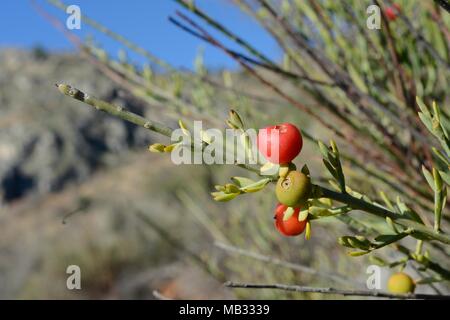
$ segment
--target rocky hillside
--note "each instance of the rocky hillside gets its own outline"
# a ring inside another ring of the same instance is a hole
[[[148,131],[89,109],[61,95],[53,86],[55,82],[66,82],[145,116],[154,117],[153,111],[128,97],[88,63],[73,55],[48,55],[40,51],[30,52],[8,50],[0,52],[0,231],[0,299],[31,298],[154,298],[153,289],[173,298],[217,298],[232,297],[220,284],[186,254],[184,247],[174,243],[148,221],[154,221],[181,236],[202,244],[204,234],[199,233],[185,217],[183,226],[179,224],[181,209],[170,191],[193,179],[185,173],[194,174],[199,182],[206,181],[204,168],[166,172],[170,159],[156,156],[145,150],[152,136]],[[66,267],[77,264],[82,270],[82,290],[69,291],[66,286]]]
[[[137,103],[131,103],[129,99],[124,99],[123,94],[114,87],[111,82],[89,64],[77,57],[63,54],[55,55],[48,55],[41,51],[28,52],[13,50],[2,50],[0,56],[0,201],[7,203],[18,199],[26,195],[41,195],[51,191],[59,190],[68,183],[84,181],[97,167],[114,161],[114,157],[128,151],[132,147],[146,145],[149,141],[149,134],[143,130],[119,120],[96,113],[62,96],[54,89],[53,84],[57,82],[68,82],[76,85],[107,100],[117,103],[136,112],[144,113],[143,107]]]

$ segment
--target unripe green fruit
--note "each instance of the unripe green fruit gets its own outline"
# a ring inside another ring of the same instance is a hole
[[[405,273],[401,272],[399,272],[394,274],[389,278],[388,283],[388,289],[391,293],[400,294],[405,294],[414,292],[415,288],[415,284],[411,277]]]
[[[310,178],[306,175],[301,172],[297,171],[291,171],[284,177],[282,177],[278,180],[276,188],[276,195],[279,202],[283,204],[291,207],[298,206],[302,206],[307,201],[310,196],[312,188]]]

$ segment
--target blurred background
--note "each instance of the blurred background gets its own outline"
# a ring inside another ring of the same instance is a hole
[[[167,297],[191,299],[282,298],[331,299],[337,296],[264,290],[225,289],[222,283],[228,280],[268,283],[274,282],[348,289],[366,289],[367,267],[372,264],[368,257],[350,258],[336,240],[340,235],[355,231],[337,219],[327,217],[314,225],[312,240],[282,237],[273,226],[273,211],[277,202],[272,188],[225,203],[214,202],[209,194],[215,185],[227,183],[231,176],[252,176],[247,171],[231,166],[175,166],[167,155],[149,153],[147,148],[150,143],[168,142],[156,134],[91,109],[60,94],[54,87],[54,83],[68,83],[86,92],[145,116],[175,127],[178,119],[202,119],[212,127],[225,128],[226,114],[231,106],[243,115],[247,126],[256,128],[286,121],[294,123],[318,139],[328,140],[334,133],[282,97],[273,93],[229,55],[180,29],[167,19],[179,10],[186,14],[187,8],[172,0],[144,1],[71,0],[65,3],[79,5],[82,15],[109,29],[101,30],[92,23],[81,21],[81,30],[69,30],[89,51],[80,50],[64,28],[68,15],[58,7],[58,1],[19,1],[4,2],[0,14],[0,257],[0,299],[153,299],[155,290]],[[286,68],[290,62],[278,40],[238,1],[216,0],[197,0],[194,4],[248,41],[265,57]],[[320,101],[345,100],[340,93],[321,92],[322,97],[263,67],[261,74],[270,81],[276,82],[285,92],[313,110],[318,110]],[[320,155],[313,140],[306,139],[303,152],[296,161],[298,166],[307,163],[316,181],[327,183]],[[78,265],[81,270],[81,290],[67,290],[68,265]],[[353,5],[360,21],[347,18],[339,30],[351,30],[351,23],[365,25],[365,9],[371,2]],[[374,191],[362,172],[348,170],[356,190]],[[216,29],[210,33],[231,50],[239,50],[240,46]],[[430,96],[446,101],[446,81],[432,87]],[[337,48],[326,53],[338,60],[360,59],[352,53],[342,58]],[[420,292],[449,291],[446,283],[424,288]],[[398,259],[399,253],[383,249],[380,255],[387,259]],[[117,39],[109,30],[125,37],[127,41],[138,44],[138,50]],[[413,6],[401,0],[404,15],[413,14]],[[448,69],[443,68],[435,77],[448,80]],[[418,278],[422,271],[407,264],[407,269]],[[100,64],[121,75],[118,82]],[[448,264],[448,252],[438,254],[441,263]],[[307,31],[320,38],[322,30],[311,27]],[[276,6],[280,6],[299,1],[271,1]],[[384,289],[388,270],[382,269],[382,285]],[[414,240],[406,240],[404,244],[414,247]],[[164,60],[162,64],[155,63],[152,57]],[[423,197],[423,207],[428,205],[429,198]],[[327,43],[314,42],[318,48]],[[381,94],[368,91],[375,98]],[[443,29],[449,28],[447,17]],[[304,21],[308,27],[315,21]]]

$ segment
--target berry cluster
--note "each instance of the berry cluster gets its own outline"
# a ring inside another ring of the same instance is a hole
[[[302,136],[300,131],[295,125],[288,123],[284,123],[279,125],[267,127],[259,130],[257,142],[259,150],[270,163],[280,164],[280,176],[276,186],[276,196],[279,202],[275,211],[275,225],[279,232],[286,236],[295,236],[300,234],[308,227],[307,215],[300,214],[301,208],[305,206],[311,194],[312,185],[309,175],[296,170],[296,166],[291,161],[300,154],[303,144]]]
[[[259,150],[269,162],[280,165],[279,178],[276,187],[276,196],[279,202],[275,210],[275,225],[277,230],[284,236],[296,236],[301,234],[309,227],[308,214],[302,214],[301,208],[307,209],[307,201],[312,195],[312,186],[310,176],[303,172],[297,171],[296,166],[291,162],[301,153],[303,142],[301,132],[295,125],[288,123],[267,127],[259,130],[257,144]],[[387,286],[389,291],[395,294],[405,294],[414,292],[415,284],[409,275],[399,272],[392,275],[389,279]]]

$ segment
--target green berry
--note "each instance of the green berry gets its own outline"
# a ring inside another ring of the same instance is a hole
[[[284,177],[279,178],[276,188],[276,195],[279,202],[283,204],[291,207],[300,206],[304,205],[310,196],[312,188],[310,178],[306,175],[298,171],[291,171]]]

